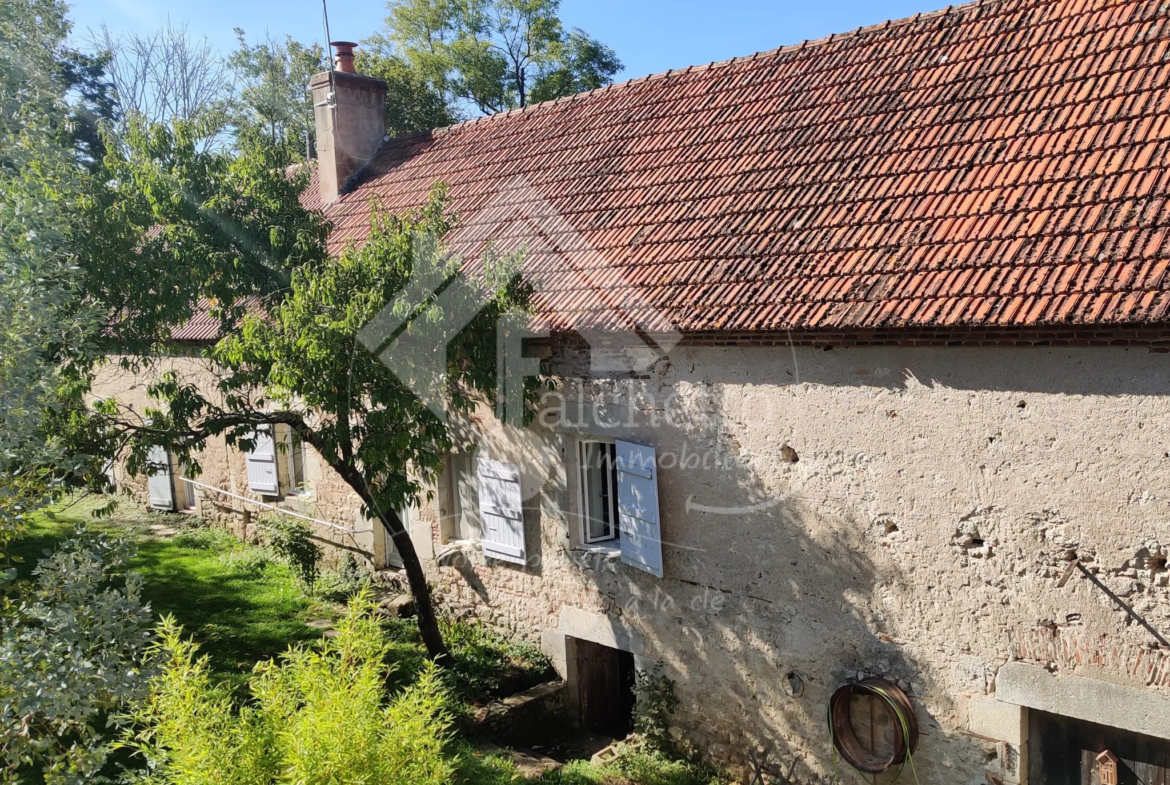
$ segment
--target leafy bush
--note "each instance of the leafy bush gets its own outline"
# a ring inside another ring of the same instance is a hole
[[[439,620],[442,633],[454,660],[454,665],[442,673],[442,677],[455,697],[468,703],[495,697],[504,697],[548,681],[555,676],[551,663],[538,648],[526,642],[509,640],[482,623],[448,618]],[[426,661],[417,625],[412,619],[384,619],[382,623],[388,639],[395,648],[395,658],[400,667],[397,677],[409,679],[411,673]]]
[[[628,782],[637,785],[721,785],[729,781],[712,766],[697,760],[677,758],[661,751],[632,746],[623,749],[613,761],[601,768],[608,775],[607,782]],[[576,781],[566,778],[563,785],[576,785]]]
[[[454,693],[470,702],[495,697],[503,697],[547,681],[553,674],[550,661],[537,647],[522,641],[509,640],[482,623],[447,619],[441,623],[444,638],[454,659],[454,666],[445,675]]]
[[[206,657],[197,657],[197,645],[183,639],[182,630],[171,619],[163,620],[157,651],[164,667],[148,698],[134,716],[137,731],[126,743],[144,754],[152,765],[151,781],[163,785],[271,785],[278,783],[381,783],[387,785],[447,785],[453,777],[453,761],[445,752],[451,720],[448,698],[433,664],[422,669],[416,682],[388,702],[384,688],[392,667],[386,664],[389,646],[376,619],[371,591],[365,590],[353,599],[335,638],[322,640],[312,648],[294,647],[278,661],[259,663],[250,682],[253,701],[239,708],[228,689],[212,681]]]
[[[666,753],[674,752],[672,739],[669,734],[669,718],[677,710],[679,703],[674,691],[674,683],[663,673],[663,665],[660,661],[649,670],[638,670],[635,675],[635,689],[634,728],[635,732],[650,750]]]
[[[265,549],[243,542],[227,529],[215,526],[197,525],[180,531],[173,539],[175,545],[186,548],[219,552],[220,561],[235,572],[245,576],[254,577],[262,574],[269,564],[273,562],[273,555]]]
[[[312,540],[312,531],[308,524],[298,519],[281,516],[273,516],[264,519],[262,523],[268,547],[291,567],[307,592],[312,592],[319,575],[319,564],[323,550]]]
[[[35,591],[6,622],[0,642],[0,736],[6,771],[0,770],[0,779],[17,775],[19,769],[41,766],[47,784],[91,782],[105,764],[108,748],[104,734],[111,712],[145,695],[152,671],[141,664],[149,641],[150,610],[141,603],[141,579],[131,572],[120,587],[117,578],[134,553],[129,544],[78,528],[75,536],[37,566]]]
[[[221,555],[220,561],[234,572],[247,577],[256,577],[261,575],[273,561],[269,553],[263,549],[237,542],[237,548]]]
[[[340,569],[323,571],[317,579],[314,591],[317,597],[330,602],[347,602],[362,591],[370,582],[369,575],[363,571],[352,554],[347,554],[345,561]]]
[[[538,785],[726,785],[731,781],[713,767],[702,763],[676,759],[664,754],[647,750],[636,744],[621,746],[617,759],[600,766],[583,760],[569,762],[561,769],[545,774],[537,781]],[[458,775],[455,781],[471,785],[512,785],[522,779],[509,756],[504,753],[483,753],[464,748],[458,759]]]
[[[205,550],[230,551],[240,547],[241,542],[238,538],[225,528],[213,526],[195,526],[183,529],[171,540],[178,546],[194,549]]]

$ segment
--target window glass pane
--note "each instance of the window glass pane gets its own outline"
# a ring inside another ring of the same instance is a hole
[[[195,487],[188,479],[184,478],[182,482],[183,494],[183,508],[187,510],[195,510],[197,506],[197,500]]]
[[[305,446],[302,440],[296,433],[292,431],[289,453],[289,459],[290,479],[293,492],[303,492],[305,488],[304,466],[305,462]]]
[[[582,446],[582,469],[584,508],[587,543],[613,538],[614,534],[613,519],[613,501],[611,445],[594,442],[585,442]]]
[[[478,540],[480,536],[479,501],[478,484],[475,457],[465,455],[452,455],[451,460],[451,480],[453,512],[454,518],[453,535],[456,539],[467,540]]]

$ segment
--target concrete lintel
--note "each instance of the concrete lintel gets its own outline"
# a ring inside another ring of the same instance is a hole
[[[571,606],[562,606],[559,617],[559,632],[574,638],[585,640],[638,655],[644,653],[644,643],[641,636],[610,616],[588,612]]]
[[[968,732],[979,736],[1019,746],[1027,742],[1028,721],[1025,707],[982,695],[970,697],[968,704]]]
[[[1009,663],[1001,667],[996,678],[996,700],[1163,739],[1170,739],[1170,697],[1147,691],[1074,675],[1055,675],[1040,667],[1019,663]]]

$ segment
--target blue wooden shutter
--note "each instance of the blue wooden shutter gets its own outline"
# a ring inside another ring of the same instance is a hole
[[[148,487],[149,503],[152,508],[169,511],[173,511],[175,507],[173,481],[169,456],[165,448],[156,445],[151,447],[148,452],[148,461],[151,466],[148,476]]]
[[[258,427],[253,435],[254,447],[252,451],[246,454],[247,464],[247,473],[249,488],[252,492],[267,495],[279,495],[276,448],[271,426],[264,425]]]
[[[655,451],[652,447],[626,442],[616,441],[616,471],[617,475],[621,557],[624,563],[663,578],[663,568]]]
[[[481,527],[481,544],[486,557],[518,564],[526,564],[526,555],[520,472],[518,465],[482,458],[477,460]]]

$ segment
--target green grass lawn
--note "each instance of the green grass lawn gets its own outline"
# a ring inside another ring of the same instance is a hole
[[[125,499],[111,518],[94,519],[91,512],[107,502],[103,497],[87,497],[69,502],[34,517],[23,536],[10,545],[9,555],[19,558],[18,577],[29,580],[38,561],[73,534],[78,524],[131,539],[138,548],[131,567],[144,578],[144,596],[156,617],[172,614],[209,657],[214,676],[238,688],[244,686],[256,662],[282,654],[291,645],[320,638],[322,631],[306,626],[306,621],[337,618],[344,610],[338,605],[306,596],[289,568],[275,560],[266,549],[241,542],[226,531],[204,527],[197,519],[145,510]],[[456,664],[445,676],[454,696],[466,706],[509,694],[555,676],[543,655],[532,645],[509,641],[479,624],[446,619],[441,623]],[[579,760],[540,779],[540,785],[723,785],[709,768],[635,751],[609,766],[594,766]],[[480,753],[464,742],[455,743],[458,785],[508,785],[521,777],[506,755]],[[395,687],[412,683],[427,657],[413,619],[387,619],[382,625],[393,646]],[[157,531],[160,527],[177,528],[179,533],[166,535]]]
[[[77,523],[129,537],[139,549],[132,567],[144,577],[144,595],[156,617],[172,614],[209,657],[215,674],[239,686],[257,661],[277,656],[294,643],[319,638],[322,632],[306,626],[306,621],[335,618],[337,607],[305,597],[289,568],[268,558],[262,549],[239,541],[226,532],[214,530],[182,531],[178,536],[160,537],[150,531],[151,524],[181,526],[189,520],[184,516],[147,512],[125,499],[111,518],[94,521],[90,513],[106,499],[92,497],[58,507],[55,511],[35,516],[25,535],[10,546],[10,554],[24,560],[17,566],[21,578],[28,578],[44,553],[71,536]]]

